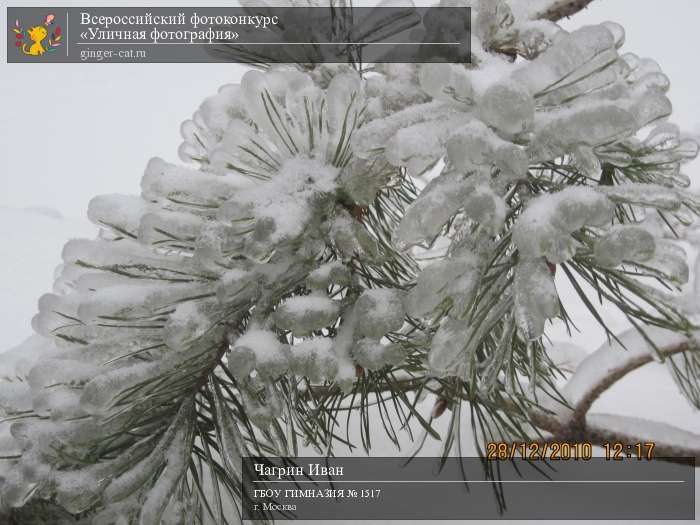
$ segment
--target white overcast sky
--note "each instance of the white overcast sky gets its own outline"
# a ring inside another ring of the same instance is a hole
[[[0,207],[51,207],[70,217],[84,216],[89,198],[100,193],[138,193],[140,178],[147,160],[154,155],[176,161],[180,122],[190,116],[204,97],[216,91],[221,84],[237,82],[246,68],[232,64],[6,64],[4,47],[0,67]],[[698,92],[697,24],[700,19],[700,0],[595,0],[587,10],[566,22],[567,29],[607,20],[619,21],[626,28],[627,42],[624,49],[656,59],[673,82],[671,96],[675,109],[675,121],[688,130],[700,130],[700,117],[697,110]],[[96,2],[44,1],[36,5],[99,5]],[[146,3],[128,2],[133,5],[193,5],[197,2],[170,1],[166,3],[153,1]],[[0,23],[6,28],[6,0],[1,0]],[[208,1],[206,5],[232,5],[228,2]],[[114,0],[106,5],[127,5]]]

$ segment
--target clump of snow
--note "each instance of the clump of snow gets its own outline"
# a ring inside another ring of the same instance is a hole
[[[458,104],[470,105],[474,103],[474,92],[469,75],[465,69],[459,65],[443,63],[429,63],[420,65],[418,80],[422,89],[435,99]]]
[[[291,358],[291,369],[292,373],[308,378],[311,382],[319,382],[325,380],[332,381],[335,377],[338,371],[338,366],[336,356],[332,351],[333,341],[331,338],[323,337],[316,337],[303,340],[290,348]]]
[[[113,228],[119,232],[135,235],[138,229],[140,217],[151,208],[148,202],[143,199],[139,196],[131,195],[125,195],[111,194],[109,195],[101,195],[93,198],[88,205],[88,218],[94,223],[98,225]]]
[[[664,275],[672,281],[679,284],[684,284],[688,282],[690,272],[687,260],[687,255],[683,247],[678,243],[673,240],[667,239],[655,239],[656,249],[653,257],[644,263],[644,265],[652,268]]]
[[[188,301],[178,304],[174,312],[169,315],[163,330],[163,339],[169,348],[178,351],[184,351],[197,341],[203,341],[206,336],[213,344],[220,339],[223,333],[223,327],[216,322],[220,311],[219,303],[215,300],[208,300]]]
[[[370,338],[379,339],[390,332],[399,330],[403,324],[404,315],[403,298],[400,291],[389,289],[377,288],[365,290],[357,300],[354,307],[356,316],[356,329],[358,333]]]
[[[93,323],[102,318],[122,318],[127,319],[165,313],[179,302],[213,292],[210,286],[197,283],[175,283],[141,284],[132,283],[127,285],[118,285],[104,288],[84,295],[78,308],[77,315],[84,323]]]
[[[229,367],[236,376],[243,377],[254,368],[265,377],[273,378],[283,373],[288,369],[289,361],[289,347],[279,341],[275,333],[269,330],[255,327],[251,327],[239,338],[232,345],[231,355],[229,357]]]
[[[333,193],[336,189],[337,168],[312,160],[293,158],[280,166],[279,171],[272,179],[236,193],[222,208],[218,218],[223,221],[234,220],[240,216],[240,210],[247,210],[268,230],[263,233],[266,242],[273,244],[294,238],[300,235],[312,217],[318,199],[325,195]]]
[[[333,324],[339,315],[339,303],[322,294],[315,294],[304,296],[296,296],[287,300],[277,308],[274,316],[276,325],[280,328],[292,331],[296,334],[306,334]]]
[[[463,359],[469,336],[469,326],[465,320],[446,317],[441,323],[432,340],[431,348],[428,357],[431,372],[436,375],[447,375],[457,373],[466,361]]]
[[[321,265],[310,273],[307,279],[310,287],[317,290],[323,290],[331,284],[340,285],[346,285],[350,283],[350,273],[347,267],[341,261],[334,261]]]
[[[403,218],[393,237],[394,243],[401,249],[406,249],[426,239],[432,239],[438,234],[445,223],[461,208],[469,190],[464,180],[464,176],[455,172],[448,172],[440,175],[429,182],[420,195],[407,209]]]
[[[624,260],[641,262],[646,261],[653,257],[656,247],[653,235],[644,228],[633,225],[615,225],[602,236],[597,242],[594,249],[594,255],[597,261],[602,265],[610,267],[615,267],[621,264]]]
[[[251,274],[247,271],[235,268],[236,269],[229,270],[222,274],[216,289],[216,294],[217,298],[221,304],[225,304],[236,298],[243,289],[250,285],[249,281]]]
[[[480,259],[470,251],[465,251],[456,256],[436,261],[425,267],[417,277],[416,284],[409,293],[405,302],[408,315],[416,317],[430,316],[442,303],[449,299],[457,312],[462,312],[471,302],[479,282],[480,268]]]
[[[520,216],[513,230],[513,240],[523,258],[534,259],[544,256],[549,262],[557,264],[566,261],[574,255],[576,248],[576,242],[570,234],[585,226],[602,226],[611,221],[613,212],[613,206],[606,196],[591,187],[568,187],[558,192],[537,197],[528,202],[524,211]]]
[[[146,200],[155,201],[162,201],[183,202],[198,206],[217,206],[240,190],[252,185],[252,180],[243,177],[230,174],[223,176],[170,164],[159,158],[153,158],[148,163],[141,183],[142,195]]]
[[[479,120],[473,120],[455,131],[447,143],[447,154],[450,161],[457,169],[468,172],[479,166],[489,167],[493,166],[498,168],[507,181],[525,176],[528,165],[528,160],[525,150],[521,147],[509,141],[503,140]]]
[[[535,111],[535,103],[530,90],[521,83],[508,79],[491,85],[481,96],[478,105],[480,117],[484,122],[508,135],[513,136],[528,132],[534,127]]]
[[[352,353],[354,359],[357,364],[367,370],[377,370],[382,368],[387,365],[391,365],[399,363],[404,358],[404,352],[398,344],[382,344],[379,340],[368,338],[363,338],[357,341],[353,348]]]
[[[550,360],[561,370],[566,373],[573,373],[582,361],[588,355],[586,349],[577,344],[567,341],[553,341],[545,346],[545,350]]]
[[[540,338],[543,334],[546,320],[550,319],[560,314],[559,299],[551,272],[546,263],[543,259],[521,261],[515,269],[514,282],[513,281],[516,324],[524,339],[530,341]]]

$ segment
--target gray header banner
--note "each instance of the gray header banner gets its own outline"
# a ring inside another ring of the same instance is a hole
[[[82,62],[153,63],[233,62],[284,63],[468,62],[470,57],[470,9],[465,7],[302,7],[217,8],[200,7],[7,7],[7,62],[12,63],[78,63]]]
[[[561,460],[524,459],[502,460],[484,460],[473,457],[450,457],[440,468],[440,458],[416,458],[407,463],[405,458],[316,458],[243,458],[243,519],[310,520],[487,520],[493,519],[536,520],[693,520],[695,516],[695,472],[693,459],[685,463],[627,458],[618,461],[601,458]]]

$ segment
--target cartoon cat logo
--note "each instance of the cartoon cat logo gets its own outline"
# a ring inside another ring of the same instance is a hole
[[[30,27],[25,31],[23,30],[19,20],[16,20],[14,29],[16,40],[15,44],[19,52],[31,56],[40,56],[45,53],[54,51],[61,45],[62,35],[60,26],[56,26],[49,38],[49,28],[53,23],[56,15],[48,14],[44,19],[43,24]],[[23,40],[25,33],[29,40],[29,44]],[[48,36],[48,42],[45,42]]]

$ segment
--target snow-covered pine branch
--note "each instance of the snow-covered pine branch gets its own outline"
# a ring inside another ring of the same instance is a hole
[[[532,410],[531,419],[535,427],[551,434],[551,441],[579,441],[602,445],[606,443],[621,442],[625,443],[654,442],[657,456],[670,458],[685,457],[700,458],[700,436],[662,422],[619,415],[588,413],[595,401],[618,381],[638,368],[655,361],[665,361],[669,366],[673,366],[674,356],[686,353],[697,356],[700,352],[696,333],[689,337],[659,328],[646,329],[643,335],[634,328],[618,337],[616,342],[603,345],[580,363],[560,391],[561,399],[546,398],[538,408]]]
[[[589,410],[597,398],[623,377],[633,371],[653,361],[665,360],[683,352],[700,353],[700,346],[697,341],[697,335],[690,337],[658,328],[650,328],[645,331],[644,336],[634,328],[620,335],[613,344],[606,344],[588,356],[581,362],[560,392],[567,405],[552,402],[547,404],[547,408],[553,408],[562,427],[579,425],[584,421]]]
[[[656,326],[685,338],[697,329],[678,292],[690,275],[683,248],[668,237],[700,211],[681,164],[697,155],[697,145],[670,123],[669,82],[655,62],[620,51],[625,33],[619,24],[607,23],[566,32],[554,23],[521,16],[522,3],[497,0],[474,4],[472,58],[468,64],[339,64],[280,66],[248,72],[238,85],[223,86],[182,127],[181,166],[154,158],[146,167],[139,196],[103,195],[92,200],[87,214],[100,228],[99,238],[69,241],[53,292],[41,297],[33,326],[37,334],[10,354],[16,360],[0,383],[3,436],[0,473],[0,513],[46,501],[71,514],[102,524],[175,523],[184,514],[221,521],[222,508],[234,509],[240,499],[240,456],[252,454],[298,454],[303,447],[325,455],[348,443],[349,429],[339,428],[339,411],[359,415],[362,446],[368,449],[372,434],[382,427],[392,441],[414,421],[435,436],[432,420],[449,408],[455,423],[444,440],[447,454],[458,435],[460,407],[467,402],[479,409],[478,432],[491,436],[504,425],[523,438],[544,413],[531,412],[534,391],[557,396],[558,371],[542,345],[551,318],[575,327],[576,317],[557,292],[557,279],[566,279],[612,340],[602,308],[618,308],[643,335]],[[675,378],[690,401],[700,405],[700,364],[696,352],[684,352],[675,366]],[[416,401],[428,392],[439,399],[431,415]],[[211,480],[212,491],[203,489],[201,479]]]

